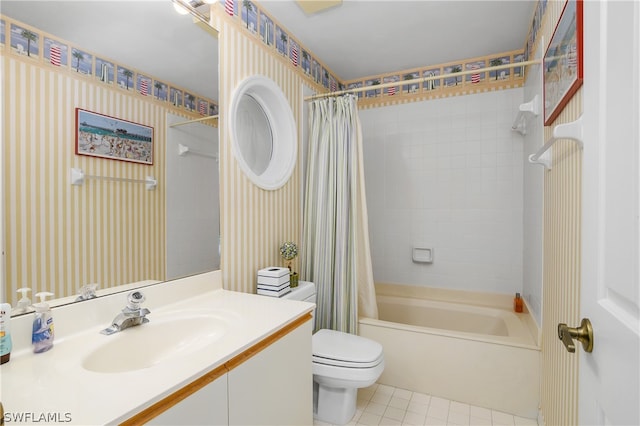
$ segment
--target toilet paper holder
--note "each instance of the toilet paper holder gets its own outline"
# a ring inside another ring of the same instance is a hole
[[[433,263],[434,251],[433,247],[414,247],[412,250],[412,258],[413,262],[418,263]]]

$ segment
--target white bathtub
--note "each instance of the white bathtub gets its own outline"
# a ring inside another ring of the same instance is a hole
[[[506,307],[504,297],[495,304],[501,307],[478,306],[454,302],[424,299],[416,295],[413,287],[393,285],[393,295],[376,295],[380,319],[359,318],[359,334],[383,344],[385,359],[385,369],[379,380],[380,383],[531,418],[538,416],[539,392],[540,352],[527,324],[529,314],[515,314]],[[409,288],[410,297],[399,296],[405,287]],[[487,296],[477,297],[483,304],[489,304]]]

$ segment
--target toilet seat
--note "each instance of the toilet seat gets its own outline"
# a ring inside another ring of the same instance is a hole
[[[322,329],[312,336],[312,358],[314,363],[337,367],[354,368],[360,369],[365,368],[372,368],[377,366],[383,361],[383,352],[382,347],[379,343],[359,336],[333,330],[326,329]]]

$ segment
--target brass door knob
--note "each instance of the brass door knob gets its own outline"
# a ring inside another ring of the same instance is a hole
[[[594,339],[593,334],[593,329],[590,320],[587,318],[583,318],[580,327],[575,328],[569,327],[563,323],[558,324],[558,336],[565,346],[568,351],[572,353],[575,352],[575,345],[573,340],[575,339],[582,343],[583,349],[588,353],[592,352]]]

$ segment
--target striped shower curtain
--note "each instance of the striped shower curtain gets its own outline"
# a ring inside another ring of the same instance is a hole
[[[314,100],[310,105],[310,126],[301,257],[301,274],[305,279],[315,282],[317,287],[316,330],[327,328],[357,334],[358,315],[377,318],[377,311],[370,251],[364,180],[361,128],[357,108],[357,98],[351,95]]]

